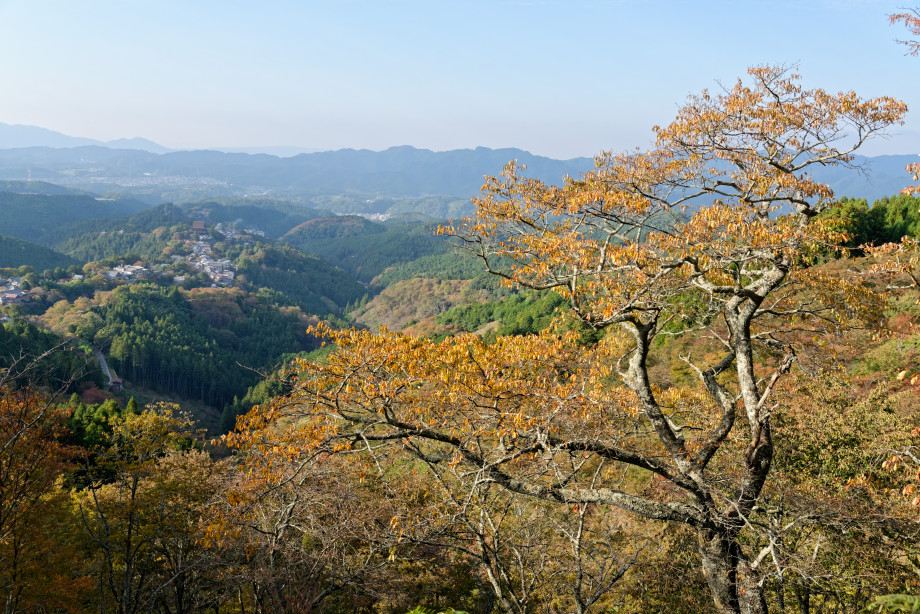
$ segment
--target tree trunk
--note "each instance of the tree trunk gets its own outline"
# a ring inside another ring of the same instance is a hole
[[[735,538],[729,534],[708,529],[699,529],[698,534],[698,551],[702,560],[702,569],[717,608],[724,614],[767,614],[768,610],[764,599],[762,587],[758,585],[756,579]]]

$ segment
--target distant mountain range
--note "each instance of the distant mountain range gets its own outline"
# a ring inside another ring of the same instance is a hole
[[[0,149],[35,147],[66,148],[89,146],[102,146],[112,149],[129,149],[146,151],[157,154],[166,153],[172,150],[147,139],[138,137],[132,138],[124,138],[105,142],[87,138],[69,136],[58,132],[39,127],[18,124],[14,125],[0,123]]]
[[[529,173],[546,181],[559,182],[567,175],[575,175],[593,167],[592,159],[554,160],[516,149],[493,150],[485,148],[436,152],[408,147],[394,147],[382,152],[349,149],[300,155],[284,158],[263,154],[226,153],[215,151],[182,151],[158,154],[145,151],[95,146],[60,148],[42,146],[0,150],[0,180],[40,181],[102,193],[120,192],[134,194],[176,192],[165,200],[181,199],[182,189],[189,188],[192,197],[254,194],[275,196],[361,194],[395,197],[414,197],[426,195],[451,195],[466,198],[480,191],[485,174],[498,174],[508,161],[515,159],[527,165]]]
[[[145,139],[137,138],[103,142],[68,136],[38,127],[0,124],[0,181],[42,181],[101,194],[126,193],[151,203],[169,201],[182,202],[205,197],[255,195],[284,198],[329,195],[371,195],[375,197],[414,198],[429,195],[450,195],[464,200],[480,192],[485,175],[497,175],[508,161],[515,159],[526,165],[528,174],[553,184],[593,168],[593,158],[558,160],[534,155],[519,149],[494,149],[482,148],[436,152],[404,146],[378,151],[345,149],[280,157],[263,153],[231,153],[211,150],[173,151]],[[830,184],[837,194],[874,199],[896,193],[911,180],[904,170],[906,164],[917,160],[916,156],[900,155],[857,159],[865,164],[866,174],[840,168],[820,168],[815,171],[817,178]]]

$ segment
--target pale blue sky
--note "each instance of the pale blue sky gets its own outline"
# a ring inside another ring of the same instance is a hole
[[[325,0],[0,0],[0,122],[36,125],[73,135],[106,140],[140,135],[172,148],[232,147],[290,145],[316,149],[359,148],[381,149],[404,144],[438,150],[473,147],[518,147],[553,157],[591,156],[603,149],[620,150],[648,145],[651,125],[668,123],[687,94],[735,81],[752,64],[797,63],[807,85],[833,90],[854,89],[863,96],[892,95],[906,100],[916,115],[896,135],[866,151],[871,154],[920,152],[920,58],[908,58],[894,40],[905,32],[888,24],[887,16],[910,0],[695,0]]]

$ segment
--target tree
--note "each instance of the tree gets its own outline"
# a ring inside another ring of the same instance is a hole
[[[901,24],[908,29],[913,38],[905,40],[897,40],[898,43],[907,46],[906,54],[916,56],[920,53],[920,40],[916,39],[920,36],[920,11],[915,8],[909,8],[900,13],[889,15],[890,25]]]
[[[2,611],[10,613],[23,611],[36,603],[57,604],[66,599],[68,591],[80,592],[80,582],[65,578],[60,569],[48,569],[49,564],[62,564],[75,555],[72,548],[55,542],[55,519],[60,519],[67,507],[54,484],[66,468],[67,450],[58,442],[67,412],[51,406],[45,398],[30,390],[11,390],[8,385],[0,390],[0,595]]]
[[[777,571],[769,580],[778,611],[783,604],[794,611],[861,611],[871,597],[884,591],[915,591],[918,584],[917,570],[916,525],[903,504],[894,498],[891,477],[880,468],[881,450],[901,448],[906,441],[905,426],[911,422],[911,391],[897,391],[897,387],[886,382],[861,391],[860,377],[841,374],[839,369],[820,372],[807,368],[783,381],[784,392],[789,398],[774,423],[776,450],[773,472],[761,498],[761,518],[769,547],[776,551],[768,556]]]
[[[876,258],[877,262],[870,268],[870,272],[881,273],[891,280],[888,288],[913,288],[920,287],[920,240],[911,236],[904,236],[899,243],[888,243],[875,247],[867,248],[867,252]]]
[[[267,492],[262,489],[270,475],[260,477],[235,473],[225,501],[211,510],[210,541],[220,544],[229,559],[236,562],[230,572],[241,610],[245,611],[248,603],[256,611],[287,613],[326,611],[327,604],[333,600],[344,603],[340,611],[357,611],[356,604],[392,590],[390,579],[382,579],[380,572],[389,560],[394,560],[406,550],[388,530],[381,530],[392,522],[397,504],[383,497],[377,485],[361,482],[354,468],[335,456],[312,463],[293,479],[278,483]],[[283,458],[277,458],[280,465],[288,462]],[[271,455],[278,450],[265,450]]]
[[[440,463],[428,466],[445,492],[439,497],[430,497],[429,508],[409,510],[412,520],[407,524],[415,541],[462,553],[480,573],[499,609],[507,614],[523,614],[536,611],[558,610],[583,614],[597,607],[610,606],[608,594],[635,562],[642,548],[625,532],[610,511],[594,504],[562,506],[519,496],[485,480],[472,480],[462,487],[456,482],[463,479],[462,471],[453,472]]]
[[[413,457],[430,464],[463,467],[465,473],[516,494],[568,506],[594,505],[619,509],[642,518],[686,525],[695,533],[701,570],[719,612],[767,612],[764,590],[770,553],[759,532],[762,493],[774,462],[772,415],[784,402],[773,394],[796,358],[796,341],[860,321],[875,321],[881,306],[877,296],[855,281],[826,275],[809,266],[815,255],[846,238],[818,216],[833,198],[830,188],[808,176],[812,165],[853,167],[852,153],[871,137],[902,121],[906,105],[891,98],[862,100],[854,92],[834,94],[801,88],[798,77],[785,68],[750,68],[750,82],[690,97],[672,124],[656,130],[656,145],[649,152],[598,156],[596,170],[556,187],[525,177],[515,163],[487,182],[473,218],[443,231],[460,237],[485,263],[489,271],[519,286],[563,293],[576,317],[606,335],[594,347],[581,347],[574,332],[498,339],[491,346],[470,335],[436,342],[393,334],[316,329],[339,347],[326,365],[302,363],[302,378],[292,395],[250,412],[232,441],[251,450],[261,447],[287,459],[351,452]],[[649,358],[656,345],[677,338],[688,348],[681,368],[653,368]],[[271,468],[273,454],[251,454],[247,460],[257,467]]]
[[[67,418],[66,412],[58,408],[56,400],[70,386],[80,373],[80,369],[55,372],[50,360],[64,349],[61,345],[57,345],[38,355],[21,354],[4,356],[0,369],[0,540],[5,539],[5,532],[47,491],[60,472],[66,455],[57,439]],[[36,390],[42,383],[49,387],[58,386],[53,394],[41,394]]]
[[[62,566],[72,561],[76,553],[70,543],[61,543],[60,536],[68,515],[67,501],[56,484],[66,469],[73,452],[60,442],[71,409],[58,407],[57,398],[76,378],[74,371],[55,368],[53,362],[63,351],[62,346],[55,346],[39,355],[5,355],[0,370],[0,597],[3,611],[10,613],[42,608],[58,608],[79,597],[89,586],[88,578],[70,576]],[[48,394],[48,388],[58,387],[54,394]]]
[[[75,493],[83,526],[96,556],[94,572],[98,575],[100,610],[128,614],[150,610],[161,604],[166,611],[189,612],[194,599],[195,571],[202,566],[203,550],[195,546],[201,509],[211,495],[209,480],[211,464],[205,453],[181,451],[191,443],[192,423],[189,418],[174,413],[173,408],[161,405],[136,414],[115,415],[109,419],[110,428],[93,466],[88,468],[88,483],[85,489]]]
[[[889,15],[890,25],[901,24],[909,31],[912,38],[902,40],[898,39],[897,42],[907,47],[906,55],[917,56],[920,52],[920,17],[920,11],[916,8],[910,8],[898,13]],[[920,163],[915,163],[907,166],[906,170],[913,175],[914,180],[920,180]],[[901,190],[905,193],[912,194],[920,193],[920,186],[912,186]]]

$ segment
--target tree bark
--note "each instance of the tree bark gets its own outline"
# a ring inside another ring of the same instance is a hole
[[[763,595],[763,591],[742,552],[739,544],[732,534],[707,528],[702,528],[697,531],[699,553],[702,561],[702,569],[716,606],[723,614],[767,614],[768,610]]]

